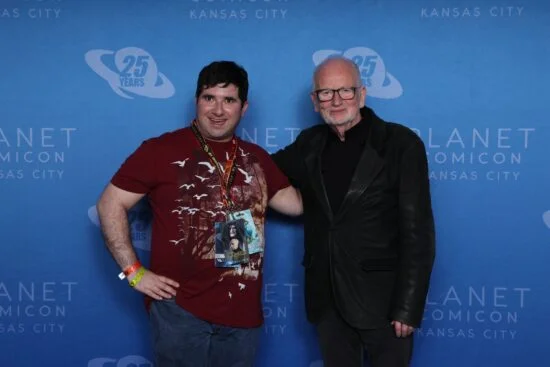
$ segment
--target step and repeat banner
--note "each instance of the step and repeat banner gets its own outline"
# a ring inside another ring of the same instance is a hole
[[[1,367],[67,366],[72,367],[153,367],[147,319],[141,296],[117,278],[119,270],[103,245],[95,204],[101,191],[120,164],[143,140],[187,125],[194,116],[194,90],[199,69],[214,60],[235,60],[248,70],[251,82],[249,111],[238,128],[238,135],[273,152],[291,143],[301,130],[319,122],[308,96],[314,66],[330,55],[344,55],[357,63],[368,90],[367,103],[384,119],[402,123],[416,131],[426,144],[437,229],[437,258],[422,328],[416,332],[413,367],[505,366],[547,366],[547,326],[550,321],[550,193],[550,134],[549,127],[550,3],[534,0],[415,0],[1,0],[0,5],[0,354]],[[301,221],[270,213],[267,228],[267,247],[263,298],[265,325],[257,366],[268,367],[290,366],[323,367],[313,330],[304,313]],[[150,247],[150,213],[144,201],[129,212],[133,242],[139,256],[147,264]]]

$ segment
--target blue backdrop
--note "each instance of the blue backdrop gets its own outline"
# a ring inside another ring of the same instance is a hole
[[[437,230],[437,259],[423,326],[417,334],[413,366],[541,366],[547,363],[547,326],[550,321],[549,251],[550,237],[550,139],[549,124],[550,4],[536,0],[509,1],[391,0],[95,0],[1,0],[0,5],[0,341],[0,366],[152,367],[147,320],[139,295],[115,277],[119,270],[102,244],[94,203],[119,164],[145,139],[186,125],[194,115],[193,96],[197,74],[203,65],[218,59],[234,59],[248,69],[251,81],[250,108],[237,133],[272,152],[290,143],[300,130],[318,122],[308,97],[314,65],[331,54],[343,54],[358,63],[368,90],[367,102],[381,117],[413,127],[427,145]],[[322,367],[312,328],[305,320],[303,300],[302,238],[301,223],[271,214],[268,226],[264,296],[265,330],[257,365]],[[141,204],[131,211],[132,234],[138,255],[147,262],[150,232],[147,205]]]

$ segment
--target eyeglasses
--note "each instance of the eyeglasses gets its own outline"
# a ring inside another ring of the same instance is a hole
[[[343,87],[338,89],[319,89],[314,91],[317,98],[320,102],[327,102],[333,100],[336,91],[340,98],[344,100],[350,100],[354,98],[356,93],[356,90],[361,88],[359,87]]]

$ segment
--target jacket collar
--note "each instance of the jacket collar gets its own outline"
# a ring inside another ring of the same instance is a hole
[[[350,185],[338,212],[334,216],[329,202],[321,171],[321,156],[327,140],[328,134],[332,133],[329,127],[325,125],[318,134],[314,134],[309,142],[308,153],[305,158],[305,162],[311,178],[311,185],[323,210],[328,217],[331,223],[342,218],[349,209],[371,184],[384,167],[384,161],[381,156],[386,138],[386,123],[381,119],[368,107],[363,107],[360,111],[362,118],[362,123],[369,124],[368,135],[357,167],[351,180]]]

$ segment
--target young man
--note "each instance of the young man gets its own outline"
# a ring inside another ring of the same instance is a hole
[[[363,353],[365,349],[373,367],[408,367],[412,349],[412,332],[421,322],[434,256],[434,229],[425,148],[418,136],[402,125],[385,122],[365,106],[366,89],[361,82],[360,72],[352,61],[344,58],[332,58],[319,65],[314,74],[314,89],[311,95],[315,111],[319,112],[325,123],[303,131],[292,144],[273,156],[279,167],[301,191],[303,197],[305,228],[305,296],[308,319],[316,325],[325,367],[363,367]]]
[[[248,79],[246,71],[234,62],[220,61],[206,66],[199,74],[196,92],[196,117],[190,126],[146,141],[124,162],[103,193],[97,206],[107,246],[132,286],[147,296],[154,345],[155,365],[159,367],[238,366],[252,366],[263,318],[260,297],[261,290],[264,240],[263,230],[267,206],[289,215],[301,215],[301,198],[263,149],[236,137],[235,129],[247,109]],[[153,221],[150,269],[145,269],[138,260],[131,244],[126,212],[145,194],[153,210]],[[243,262],[226,261],[224,251],[217,251],[215,238],[220,236],[227,222],[233,222],[239,217],[253,218],[249,226],[260,235]]]

